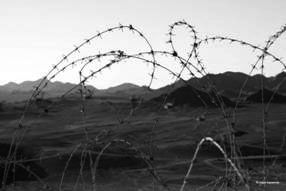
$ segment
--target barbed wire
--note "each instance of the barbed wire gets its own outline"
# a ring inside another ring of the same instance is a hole
[[[109,28],[86,39],[65,55],[50,69],[35,88],[25,105],[17,126],[13,131],[7,157],[1,158],[0,163],[4,165],[2,185],[5,188],[7,180],[11,170],[15,172],[16,166],[20,166],[32,174],[43,186],[46,189],[50,188],[41,177],[23,164],[29,162],[35,162],[63,156],[69,156],[65,164],[59,184],[58,190],[62,190],[62,188],[69,164],[76,153],[80,153],[80,168],[75,185],[75,189],[78,183],[83,176],[84,167],[87,159],[89,160],[89,168],[91,175],[92,190],[96,190],[96,174],[99,162],[106,150],[114,145],[124,144],[136,154],[132,156],[141,158],[146,164],[153,179],[166,189],[170,189],[156,170],[156,166],[147,154],[133,143],[122,138],[120,134],[112,137],[107,138],[104,130],[98,132],[95,136],[88,132],[87,128],[82,128],[85,137],[85,141],[76,144],[71,151],[61,152],[54,154],[33,157],[22,159],[17,156],[19,150],[30,127],[24,123],[25,118],[32,106],[36,101],[39,95],[43,92],[50,82],[63,73],[75,66],[80,66],[78,73],[79,82],[60,96],[60,101],[66,98],[72,92],[79,90],[81,105],[79,110],[82,116],[81,120],[82,124],[87,122],[86,98],[87,88],[87,82],[97,76],[104,71],[127,60],[135,61],[135,63],[147,63],[152,65],[152,70],[150,74],[150,80],[147,88],[151,91],[151,87],[156,75],[156,70],[162,70],[168,72],[170,76],[174,77],[174,82],[182,81],[184,85],[193,89],[194,93],[202,103],[205,110],[209,109],[209,104],[199,93],[200,90],[192,87],[190,81],[186,80],[182,77],[183,73],[187,72],[190,78],[199,78],[206,77],[207,83],[211,90],[205,92],[219,110],[223,116],[227,116],[227,106],[213,81],[209,76],[206,67],[207,63],[203,63],[200,54],[200,48],[214,42],[222,42],[247,48],[259,54],[256,60],[241,87],[232,112],[232,118],[224,118],[225,127],[227,131],[228,143],[230,147],[230,157],[226,149],[225,142],[219,143],[211,137],[206,137],[202,138],[195,151],[192,161],[181,188],[182,191],[187,183],[186,180],[190,174],[197,154],[205,141],[209,141],[217,147],[224,156],[226,164],[226,172],[225,176],[234,176],[233,181],[237,181],[236,176],[243,182],[246,188],[249,189],[248,180],[248,175],[242,168],[242,154],[240,150],[240,146],[237,142],[234,133],[236,118],[236,114],[239,107],[245,100],[241,99],[243,91],[251,75],[260,63],[261,77],[262,103],[263,107],[262,115],[263,147],[263,175],[264,181],[267,181],[268,173],[265,161],[267,157],[266,151],[268,150],[266,131],[266,116],[268,113],[269,107],[275,95],[286,80],[286,76],[276,85],[270,99],[265,104],[263,90],[265,86],[262,78],[264,74],[265,58],[269,57],[275,62],[281,64],[282,70],[286,70],[286,65],[283,60],[269,51],[270,47],[286,32],[286,25],[282,26],[275,34],[270,36],[264,48],[245,41],[229,37],[219,36],[200,38],[194,26],[184,21],[179,21],[170,25],[169,28],[167,44],[171,46],[171,51],[161,50],[155,50],[148,39],[142,32],[132,25],[121,25]],[[124,32],[131,32],[135,34],[146,43],[147,50],[133,54],[129,54],[121,50],[114,50],[78,58],[71,61],[73,55],[80,52],[83,47],[104,36],[115,31]],[[174,44],[175,41],[174,36],[176,27],[183,27],[187,29],[192,39],[190,46],[187,50],[187,57],[182,56]],[[174,58],[174,62],[180,66],[179,72],[176,72],[162,63],[158,62],[160,56],[164,56],[168,58]],[[158,121],[156,119],[150,128],[152,132],[148,146],[150,155],[153,155],[150,148],[153,146],[155,133],[154,126],[157,128]],[[124,124],[128,125],[133,117],[134,112],[143,105],[141,101],[128,115],[128,120],[118,121],[118,125]],[[165,96],[161,105],[165,105],[174,86],[171,85],[165,92]],[[101,147],[95,160],[93,157],[94,151],[90,145],[95,145]],[[44,107],[49,109],[57,105],[57,102],[53,102]],[[87,66],[92,66],[97,69],[86,72]],[[285,137],[281,142],[280,151],[284,145]],[[40,112],[38,117],[43,117],[44,112]],[[215,182],[216,183],[223,178],[220,176]],[[227,172],[235,172],[230,174]]]

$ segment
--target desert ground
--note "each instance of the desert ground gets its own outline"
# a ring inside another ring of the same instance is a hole
[[[169,109],[165,109],[161,107],[150,107],[144,104],[133,109],[128,98],[94,98],[85,100],[84,105],[80,99],[67,98],[63,100],[53,99],[36,104],[28,110],[22,124],[25,128],[17,130],[18,134],[14,134],[24,106],[22,102],[7,104],[0,114],[1,141],[4,148],[10,143],[12,137],[17,136],[21,138],[21,148],[24,154],[16,160],[26,160],[28,165],[37,176],[28,174],[32,179],[24,180],[20,172],[16,179],[16,183],[8,185],[7,190],[91,190],[95,188],[99,190],[179,190],[192,159],[198,143],[203,137],[211,137],[221,145],[229,155],[229,148],[227,137],[226,119],[219,108],[210,108],[182,106]],[[285,114],[286,104],[271,104],[265,120],[267,149],[263,150],[262,109],[261,104],[249,104],[237,109],[234,135],[239,153],[238,158],[232,160],[239,160],[243,173],[248,175],[248,183],[253,190],[265,189],[270,190],[283,190],[286,186],[286,151],[284,145],[286,122]],[[226,163],[222,154],[216,147],[209,143],[204,143],[199,151],[189,178],[185,190],[213,190],[223,188],[227,190],[244,190],[244,184],[233,185],[231,180],[234,175],[232,168]],[[276,184],[263,185],[256,181],[263,181],[263,163],[267,168],[267,181],[280,182]],[[90,162],[99,158],[93,183]],[[1,158],[7,156],[7,150],[2,149]],[[102,148],[110,143],[109,147],[101,154]],[[52,103],[53,107],[48,110],[43,108]],[[225,109],[225,113],[231,113],[233,108]]]

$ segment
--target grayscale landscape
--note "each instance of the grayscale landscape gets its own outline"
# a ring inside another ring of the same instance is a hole
[[[202,6],[216,7],[215,4],[198,3],[197,13],[185,13],[187,18],[180,20],[180,11],[168,12],[165,8],[182,8],[193,5],[184,1],[180,6],[170,3],[153,5],[158,8],[163,7],[162,16],[173,14],[177,21],[169,21],[162,39],[156,30],[156,26],[144,28],[137,27],[136,22],[129,24],[118,24],[110,26],[97,20],[96,26],[101,30],[88,30],[89,37],[82,40],[74,39],[68,51],[56,53],[61,56],[59,60],[48,58],[52,53],[47,44],[59,42],[53,51],[61,48],[62,41],[40,38],[48,47],[31,48],[42,41],[29,42],[20,52],[4,60],[11,50],[22,44],[5,43],[11,31],[5,31],[0,39],[3,43],[0,47],[4,52],[1,63],[0,108],[0,191],[37,191],[41,190],[62,191],[162,191],[211,190],[215,191],[230,190],[286,190],[286,88],[285,36],[286,26],[283,22],[275,28],[271,28],[275,18],[285,21],[286,17],[280,12],[271,11],[273,21],[257,22],[258,30],[273,31],[264,39],[260,39],[260,43],[255,42],[264,35],[253,32],[250,26],[248,34],[242,29],[238,30],[237,35],[224,33],[233,27],[217,28],[206,34],[204,26],[212,26],[212,22],[201,25],[204,31],[200,32],[197,14],[208,15]],[[109,4],[85,2],[86,9],[109,6],[115,18],[111,20],[106,12],[92,14],[106,16],[106,21],[124,21],[124,14],[138,22],[138,26],[144,26],[141,16],[142,12],[132,2],[122,2],[122,7],[113,2]],[[57,7],[55,2],[36,3],[31,0],[25,5],[18,6],[19,10],[26,10],[38,8],[43,11],[43,15],[37,13],[47,24],[53,20],[56,29],[57,18],[43,18],[52,14],[46,12],[48,7]],[[17,54],[25,60],[30,48],[34,49],[36,63],[17,63]],[[243,11],[234,5],[240,5],[237,1],[225,2],[220,5],[225,5],[236,13]],[[263,1],[253,13],[249,15],[261,14],[262,10],[268,10],[267,3]],[[210,11],[209,15],[214,15],[221,14],[226,22],[233,15],[229,13]],[[83,29],[79,27],[64,35],[68,39]],[[68,6],[66,10],[54,13],[57,15],[69,15],[72,8]],[[242,7],[254,9],[254,4],[241,2]],[[253,22],[242,16],[238,23],[244,24]],[[67,21],[66,26],[81,25],[78,21]],[[152,42],[156,38],[165,40],[162,46]],[[17,9],[15,4],[6,3],[7,10]],[[284,2],[280,1],[274,8],[286,6]],[[86,11],[80,11],[79,18],[85,18]],[[196,26],[192,22],[188,16],[194,15]],[[138,1],[142,9],[148,5]],[[118,9],[122,10],[123,15],[115,14]],[[155,14],[155,10],[150,7],[150,14]],[[83,4],[71,1],[73,6]],[[26,23],[34,23],[35,17]],[[54,61],[47,66],[46,61]],[[62,32],[60,26],[57,34]],[[47,57],[41,57],[46,52]],[[247,34],[244,39],[242,34]]]

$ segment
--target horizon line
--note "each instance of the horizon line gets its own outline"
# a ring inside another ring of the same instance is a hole
[[[111,88],[118,87],[118,86],[126,84],[135,85],[139,87],[149,87],[146,85],[140,85],[135,83],[129,82],[125,82],[112,86],[110,86],[106,88],[98,88],[91,84],[87,84],[87,86],[91,86],[98,90],[105,90]],[[240,73],[252,77],[257,76],[262,74],[258,74],[250,75],[246,73],[238,71],[224,71],[226,72],[214,73],[208,73],[207,75],[216,75],[228,73]],[[29,82],[34,82],[42,80],[44,78],[39,78],[35,80],[26,80],[18,83],[13,81],[8,82],[3,84],[0,84],[0,86],[4,86],[9,84],[12,83],[17,85],[21,85],[22,83]],[[53,80],[48,80],[50,84],[50,82],[54,83],[59,82],[65,84],[70,84],[77,85],[80,83],[74,83],[69,81]],[[286,73],[285,71],[281,71],[275,75],[270,75],[268,76],[264,74],[263,76],[267,78],[270,78],[275,77],[280,74],[282,73]],[[172,83],[167,84],[157,88],[154,88],[154,90],[157,89],[159,89],[166,86],[173,84],[177,81],[185,80],[181,78],[177,80],[172,82]],[[192,79],[193,78],[202,78],[206,75],[199,77],[191,77],[185,81]],[[152,87],[151,89],[153,89]]]

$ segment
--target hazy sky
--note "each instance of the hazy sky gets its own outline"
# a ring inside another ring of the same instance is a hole
[[[248,41],[258,45],[263,46],[268,37],[279,29],[286,21],[286,0],[169,0],[58,0],[0,0],[0,30],[0,84],[4,84],[10,81],[19,82],[26,80],[35,80],[44,76],[51,67],[61,59],[64,54],[68,52],[85,39],[108,27],[116,26],[120,23],[125,24],[132,24],[143,32],[150,41],[155,49],[170,50],[166,43],[167,39],[168,26],[174,22],[183,19],[196,27],[200,37],[215,35],[225,35]],[[201,55],[208,71],[216,73],[228,70],[248,72],[257,55],[251,51],[224,44],[214,43],[202,49]],[[90,82],[100,88],[116,85],[128,81],[142,85],[146,84],[150,67],[127,63],[126,67],[119,65],[112,70],[103,74],[95,80]],[[148,50],[145,44],[131,33],[123,34],[117,32],[107,36],[97,44],[86,48],[86,53],[97,53],[114,47],[132,50]],[[279,57],[286,57],[286,40],[284,35],[271,51]],[[183,31],[178,30],[179,35],[177,45],[181,51],[186,50],[191,42]],[[281,65],[270,62],[265,66],[266,74],[271,75],[281,71]],[[71,73],[61,76],[55,80],[78,82],[78,75]],[[158,87],[168,82],[167,76],[162,74],[153,86]]]

